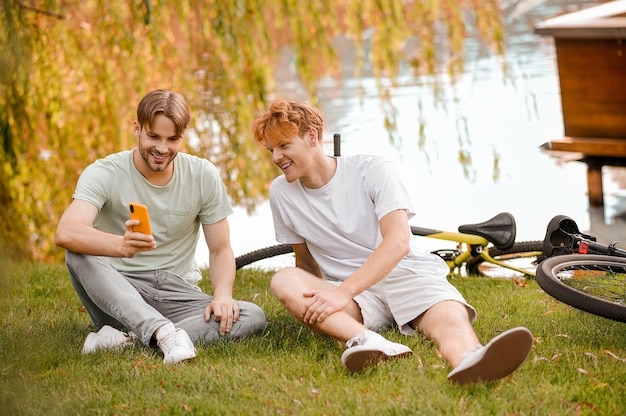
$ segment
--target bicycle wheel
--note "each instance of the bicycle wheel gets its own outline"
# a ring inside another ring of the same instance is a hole
[[[542,249],[543,243],[542,241],[515,242],[512,247],[506,250],[502,250],[495,247],[489,247],[489,255],[496,260],[501,261],[523,270],[527,270],[527,273],[523,273],[487,262],[481,257],[476,256],[469,259],[466,264],[466,270],[469,275],[476,275],[488,277],[505,278],[518,278],[534,276],[537,265],[542,261],[544,257]]]
[[[598,255],[583,255],[573,254],[552,257],[545,260],[537,267],[537,282],[543,290],[556,299],[578,309],[600,316],[622,322],[626,322],[626,258]]]
[[[289,244],[280,244],[276,245],[270,246],[263,248],[247,253],[235,258],[237,270],[245,266],[258,261],[275,257],[281,255],[287,254],[293,252],[293,247]]]

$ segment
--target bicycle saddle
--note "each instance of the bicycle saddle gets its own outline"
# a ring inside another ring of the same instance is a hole
[[[543,243],[543,251],[546,257],[557,256],[557,255],[570,254],[577,251],[578,247],[575,247],[575,237],[583,237],[595,241],[595,237],[581,233],[575,221],[571,218],[564,215],[556,215],[548,224],[545,237]]]
[[[458,230],[462,233],[478,235],[485,238],[494,244],[499,249],[506,250],[512,247],[515,241],[516,233],[516,224],[513,215],[507,212],[503,212],[484,222],[475,224],[468,224],[459,226]]]

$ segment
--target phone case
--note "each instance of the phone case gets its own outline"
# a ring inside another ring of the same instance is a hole
[[[149,235],[152,235],[148,210],[147,206],[139,203],[131,202],[129,204],[130,218],[139,220],[140,224],[132,227],[134,232],[138,232]]]

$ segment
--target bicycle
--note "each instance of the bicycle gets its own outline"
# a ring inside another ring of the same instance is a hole
[[[560,215],[553,218],[549,223],[543,245],[543,251],[547,258],[539,264],[536,273],[536,281],[542,289],[554,298],[577,309],[600,316],[622,322],[626,322],[626,250],[617,247],[617,242],[606,244],[598,243],[595,237],[580,232],[575,221],[568,217]]]
[[[503,212],[481,223],[465,224],[458,227],[458,232],[452,232],[410,225],[412,235],[432,239],[445,240],[457,243],[457,249],[440,249],[432,252],[442,257],[450,269],[449,276],[462,276],[464,271],[466,275],[478,275],[490,277],[505,277],[517,279],[534,278],[537,265],[543,258],[542,246],[544,241],[535,241],[515,242],[516,230],[516,223],[512,214]],[[236,258],[236,265],[238,269],[261,260],[292,253],[294,249],[288,244],[277,244],[244,254]]]

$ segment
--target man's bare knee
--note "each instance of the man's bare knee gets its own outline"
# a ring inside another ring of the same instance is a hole
[[[295,282],[294,279],[298,278],[294,274],[295,268],[289,267],[280,270],[272,276],[270,283],[270,288],[273,295],[279,299],[284,296],[288,291],[288,289],[293,287]]]
[[[412,327],[427,335],[433,326],[438,326],[444,324],[447,326],[453,325],[454,326],[462,326],[471,325],[471,318],[466,306],[457,301],[450,300],[440,302],[434,305],[421,315],[411,322]]]

